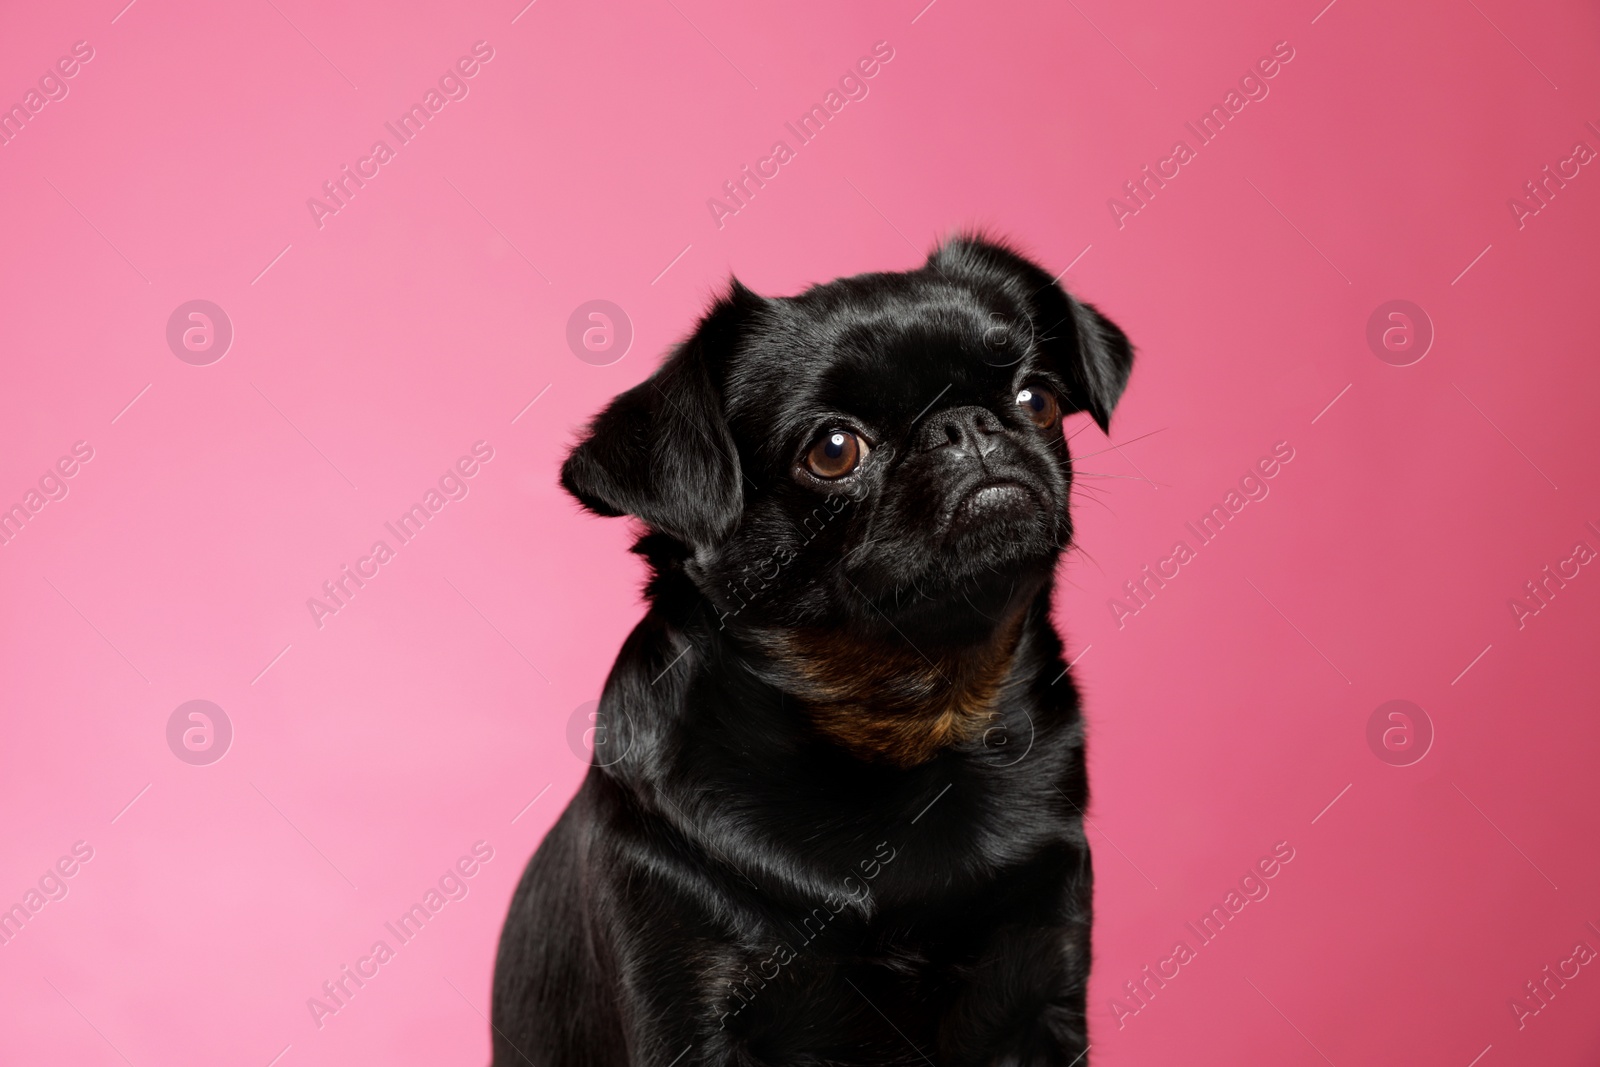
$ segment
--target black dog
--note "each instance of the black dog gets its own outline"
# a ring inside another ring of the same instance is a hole
[[[522,876],[500,942],[492,999],[496,1067],[692,1067],[696,1065],[1058,1065],[1086,1062],[1085,989],[1090,966],[1091,864],[1081,818],[1087,795],[1079,704],[1050,618],[1053,572],[1072,535],[1067,505],[1072,476],[1062,417],[1082,410],[1105,429],[1133,362],[1124,333],[1007,246],[963,237],[937,250],[919,270],[844,278],[785,299],[760,298],[737,282],[651,377],[613,400],[563,465],[561,484],[594,513],[635,516],[648,528],[635,549],[651,563],[650,610],[626,641],[602,693],[595,759],[582,786]]]

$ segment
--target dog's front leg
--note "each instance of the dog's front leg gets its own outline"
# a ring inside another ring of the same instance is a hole
[[[739,1008],[755,995],[742,979],[750,978],[743,955],[735,947],[737,936],[706,903],[717,899],[711,891],[701,897],[664,888],[657,882],[650,892],[618,894],[601,907],[603,969],[608,971],[625,1057],[616,1067],[769,1067],[749,1054]],[[621,885],[647,885],[642,871],[634,881],[623,877]]]
[[[731,1007],[717,999],[703,972],[692,975],[682,960],[658,961],[660,966],[624,979],[624,985],[633,991],[628,1007],[621,1013],[629,1067],[776,1067],[754,1057],[737,1029],[728,1025]]]
[[[941,1028],[941,1067],[1087,1067],[1088,1040],[1085,1007],[1089,949],[1087,924],[1056,926],[1009,924],[995,929],[971,979],[946,1015]]]

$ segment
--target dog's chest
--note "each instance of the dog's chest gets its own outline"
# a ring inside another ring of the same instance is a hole
[[[883,914],[868,919],[849,907],[834,914],[825,905],[776,928],[773,942],[744,952],[722,985],[717,1028],[770,1063],[806,1060],[842,1064],[924,1063],[913,1048],[934,1052],[941,1022],[973,982],[986,947],[988,923],[971,917]]]

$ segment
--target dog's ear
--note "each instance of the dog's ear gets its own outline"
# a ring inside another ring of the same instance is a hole
[[[722,388],[725,369],[750,319],[765,302],[734,279],[728,295],[718,300],[702,319],[693,335],[678,345],[649,378],[618,396],[594,419],[562,466],[560,484],[589,510],[604,516],[630,515],[694,548],[719,543],[735,528],[743,511],[742,471],[725,410]]]
[[[946,243],[929,257],[928,266],[947,276],[997,285],[1027,308],[1033,338],[1071,386],[1073,396],[1066,398],[1070,409],[1088,412],[1103,431],[1108,431],[1111,414],[1126,385],[1132,367],[1133,349],[1124,332],[1091,305],[1073,298],[1040,267],[1003,243],[979,236],[962,235]]]

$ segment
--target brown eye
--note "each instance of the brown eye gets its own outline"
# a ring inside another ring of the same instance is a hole
[[[812,474],[825,479],[837,479],[850,473],[858,467],[867,450],[866,446],[855,434],[844,430],[834,429],[826,432],[814,443],[805,456],[805,464]]]
[[[1052,427],[1058,420],[1060,413],[1058,402],[1050,391],[1036,385],[1025,388],[1018,393],[1016,399],[1017,404],[1036,426],[1045,429]]]

